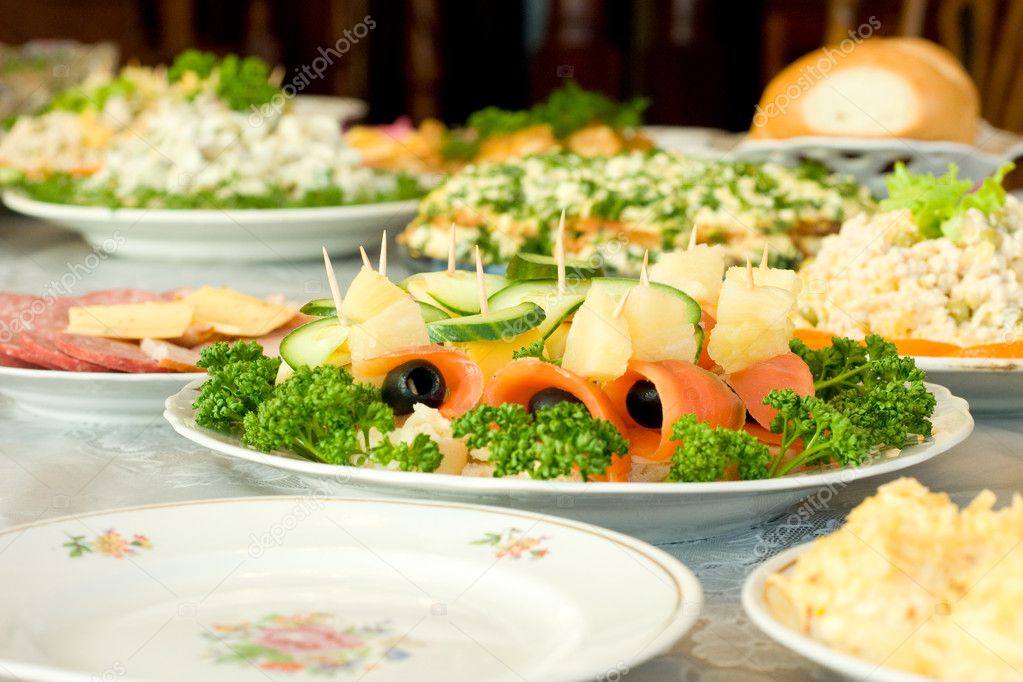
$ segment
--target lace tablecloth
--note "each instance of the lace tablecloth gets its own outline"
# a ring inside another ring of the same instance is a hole
[[[194,499],[302,493],[322,484],[264,466],[221,458],[177,436],[157,415],[147,424],[116,427],[53,422],[28,415],[0,398],[0,527],[88,511]],[[753,680],[832,679],[830,674],[773,643],[746,620],[738,600],[742,583],[751,568],[767,556],[836,528],[845,513],[887,478],[844,487],[835,498],[814,507],[811,514],[786,513],[745,530],[724,536],[662,546],[697,572],[706,593],[705,611],[695,628],[666,655],[628,671],[628,680],[733,681]],[[168,264],[105,259],[85,274],[74,265],[85,262],[91,250],[71,234],[33,222],[5,216],[0,221],[0,290],[39,293],[68,272],[78,272],[72,294],[121,285],[160,289],[207,283],[226,284],[257,294],[284,292],[297,297],[323,295],[321,266],[317,261],[252,265]],[[908,472],[929,486],[967,497],[984,486],[1004,491],[1023,488],[1023,421],[1016,416],[981,417],[974,435],[962,446]],[[358,262],[340,259],[336,262],[340,279],[350,279]],[[604,677],[618,679],[629,667],[625,665]],[[0,545],[0,552],[17,549]],[[353,494],[341,487],[337,494]]]

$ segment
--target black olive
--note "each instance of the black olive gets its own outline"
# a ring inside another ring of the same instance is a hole
[[[528,404],[528,408],[529,412],[534,414],[541,409],[551,407],[562,402],[566,402],[581,403],[581,400],[570,392],[557,388],[551,387],[540,391],[531,398]]]
[[[628,413],[639,425],[649,428],[661,429],[663,418],[662,404],[658,393],[653,383],[645,380],[635,382],[626,396],[626,406]]]
[[[421,403],[433,408],[439,407],[444,401],[446,394],[446,386],[443,376],[433,364],[422,360],[413,360],[394,368],[386,375],[382,388],[382,399],[391,406],[395,414],[399,416],[412,413],[415,404]]]

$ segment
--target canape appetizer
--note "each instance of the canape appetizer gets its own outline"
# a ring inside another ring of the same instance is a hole
[[[194,405],[198,425],[240,432],[244,443],[265,451],[282,450],[327,463],[482,476],[512,476],[590,481],[660,481],[701,482],[778,476],[813,467],[860,464],[885,448],[897,448],[930,435],[929,417],[935,404],[912,360],[899,357],[892,346],[873,336],[863,346],[842,338],[818,352],[792,339],[792,316],[799,284],[793,273],[751,264],[726,271],[718,249],[695,246],[666,259],[636,280],[606,276],[591,264],[567,261],[561,248],[553,259],[517,254],[506,277],[484,274],[478,250],[476,273],[448,270],[417,274],[397,284],[367,261],[342,298],[326,256],[332,298],[309,302],[302,311],[319,318],[291,332],[280,345],[281,361],[262,357],[257,346],[220,344],[205,352],[201,363],[211,374]]]

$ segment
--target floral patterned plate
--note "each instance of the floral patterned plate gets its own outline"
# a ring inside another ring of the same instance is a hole
[[[587,525],[529,513],[458,504],[317,497],[262,497],[190,502],[66,517],[0,532],[0,582],[7,587],[0,617],[0,676],[27,681],[235,680],[582,680],[613,676],[669,649],[697,620],[703,601],[699,582],[677,559],[640,541]]]

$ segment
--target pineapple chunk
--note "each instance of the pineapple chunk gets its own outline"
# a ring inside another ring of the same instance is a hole
[[[341,313],[346,318],[355,323],[363,323],[384,311],[401,300],[411,300],[405,292],[386,277],[369,268],[363,267],[350,285],[342,303]]]
[[[712,332],[708,347],[709,356],[728,373],[734,373],[757,363],[787,352],[794,328],[789,316],[795,304],[795,296],[785,289],[767,286],[755,286],[751,288],[746,280],[734,278],[726,281],[722,289],[717,311],[718,315],[717,323]]]
[[[773,268],[752,267],[753,279],[756,286],[765,286],[783,289],[798,297],[802,287],[801,281],[798,274],[792,270]],[[740,280],[748,284],[748,274],[746,266],[734,266],[727,269],[725,276],[726,281]]]
[[[649,286],[635,286],[630,291],[624,310],[624,316],[628,323],[632,345],[632,358],[643,361],[678,360],[695,363],[697,348],[694,325],[689,321],[687,304],[679,298]]]
[[[384,310],[361,323],[352,326],[348,340],[348,345],[353,365],[365,360],[417,346],[428,345],[430,342],[425,322],[418,304],[403,293],[399,299]]]
[[[567,336],[571,326],[571,322],[563,322],[558,328],[551,332],[545,343],[545,349],[549,358],[556,360],[560,360],[563,356],[565,351]]]
[[[508,340],[459,342],[450,344],[464,352],[482,368],[485,383],[489,382],[490,378],[500,369],[512,361],[514,352],[539,340],[541,336],[536,329],[531,329]]]
[[[593,286],[588,292],[583,304],[576,312],[566,339],[562,367],[583,376],[600,381],[608,381],[619,377],[625,373],[632,351],[632,344],[628,322],[623,315],[615,319],[616,301],[603,287]]]
[[[715,305],[719,296],[725,266],[724,249],[719,245],[699,244],[688,250],[663,253],[649,271],[650,280],[670,285],[685,292],[704,307]]]

